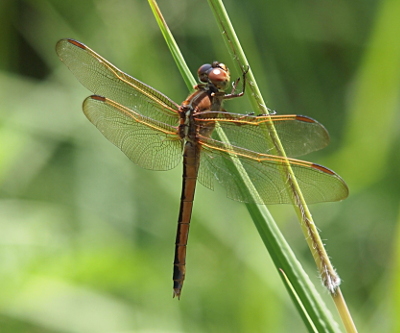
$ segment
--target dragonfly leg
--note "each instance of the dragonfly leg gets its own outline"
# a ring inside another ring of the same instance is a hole
[[[248,72],[250,67],[248,66],[247,65],[247,69],[243,71],[242,80],[243,78],[243,89],[240,93],[236,93],[237,88],[239,83],[241,79],[240,77],[235,80],[232,84],[232,88],[231,93],[227,94],[224,95],[224,99],[230,99],[243,96],[245,92],[246,82],[246,76]]]

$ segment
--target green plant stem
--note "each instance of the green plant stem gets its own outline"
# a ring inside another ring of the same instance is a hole
[[[337,309],[348,332],[356,332],[356,328],[348,311],[342,294],[339,289],[340,279],[331,263],[307,205],[302,194],[294,174],[288,161],[283,169],[283,175],[288,181],[287,190],[292,192],[294,208],[298,216],[303,233],[318,268],[322,281],[334,299],[336,305],[341,304]],[[248,67],[248,62],[225,9],[222,0],[208,0],[210,6],[215,16],[224,40],[237,68],[242,71]],[[250,67],[248,74],[248,88],[252,92],[249,94],[252,105],[262,113],[266,113],[266,107],[255,79]],[[276,149],[280,155],[286,157],[284,150],[274,127],[271,122],[267,129],[270,136],[274,144]],[[340,302],[336,301],[340,299]]]
[[[341,317],[346,330],[346,332],[353,333],[357,333],[357,330],[346,303],[339,287],[334,295],[332,295],[335,305]]]

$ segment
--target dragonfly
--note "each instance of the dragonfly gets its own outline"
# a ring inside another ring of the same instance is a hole
[[[186,251],[196,185],[197,181],[211,190],[218,183],[225,189],[228,197],[236,201],[259,204],[291,204],[294,196],[286,190],[288,179],[282,175],[282,168],[289,162],[307,203],[331,202],[345,199],[348,195],[348,187],[341,177],[333,171],[318,164],[293,158],[321,149],[329,143],[329,135],[324,126],[308,116],[294,115],[232,113],[222,109],[223,101],[243,96],[245,84],[241,93],[236,93],[236,83],[231,93],[225,93],[230,81],[230,70],[222,63],[203,64],[198,70],[199,84],[194,87],[194,91],[179,105],[159,91],[123,72],[83,43],[72,39],[61,39],[56,46],[56,53],[80,82],[94,94],[86,98],[83,103],[83,112],[107,139],[119,148],[134,163],[144,168],[154,170],[170,170],[183,161],[183,176],[173,268],[173,296],[180,298],[186,272]],[[287,157],[280,156],[266,130],[272,124],[279,137]],[[252,184],[252,190],[243,190],[243,173],[247,174]],[[239,171],[231,166],[238,163],[242,166]],[[221,130],[226,140],[221,140]]]

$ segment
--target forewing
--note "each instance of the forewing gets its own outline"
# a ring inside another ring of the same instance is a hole
[[[329,136],[324,126],[315,120],[306,116],[292,115],[270,115],[256,116],[223,112],[221,111],[211,111],[207,112],[202,112],[197,114],[197,121],[200,126],[206,126],[215,121],[215,128],[221,127],[232,145],[263,154],[276,154],[275,146],[269,133],[271,129],[269,126],[273,124],[287,156],[294,157],[304,155],[323,148],[329,143]],[[215,130],[212,135],[212,138],[219,140]]]
[[[77,41],[70,39],[62,39],[57,43],[56,48],[57,53],[60,58],[84,86],[97,95],[103,96],[116,102],[145,116],[172,126],[176,126],[178,122],[178,105],[167,97],[156,90],[123,72],[85,45]]]

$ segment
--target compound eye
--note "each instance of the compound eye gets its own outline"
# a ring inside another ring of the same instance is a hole
[[[229,83],[230,79],[230,76],[229,71],[226,66],[222,64],[223,65],[223,69],[220,65],[219,63],[219,67],[214,68],[208,73],[208,77],[209,81],[213,84],[219,89],[225,89]]]
[[[210,64],[203,64],[198,70],[197,72],[199,80],[202,82],[207,83],[208,81],[208,72],[214,67]]]

